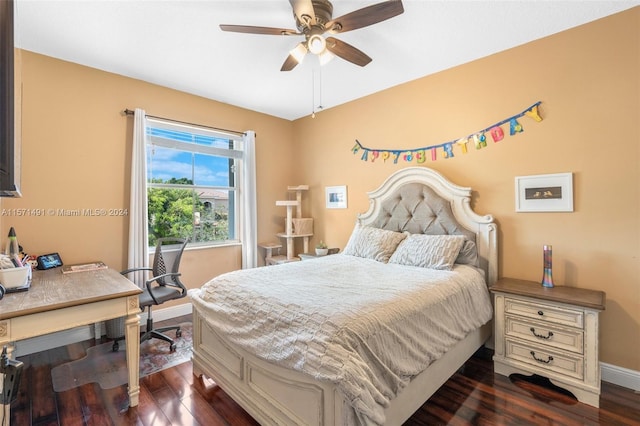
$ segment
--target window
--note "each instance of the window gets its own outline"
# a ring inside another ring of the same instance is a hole
[[[148,118],[146,130],[147,142],[147,178],[149,246],[154,247],[157,239],[168,236],[187,238],[191,244],[207,245],[238,241],[239,197],[238,177],[242,161],[242,136],[221,133],[207,128]]]

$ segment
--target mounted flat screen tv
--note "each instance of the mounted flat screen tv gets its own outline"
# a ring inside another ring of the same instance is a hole
[[[16,89],[16,65],[14,43],[14,0],[0,0],[0,196],[9,197],[17,197],[21,195],[19,186],[20,174],[20,126],[15,124],[20,122],[19,115],[20,91]]]

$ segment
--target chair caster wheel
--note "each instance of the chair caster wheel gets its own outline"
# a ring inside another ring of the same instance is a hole
[[[176,351],[177,347],[178,346],[174,343],[173,342],[170,346],[170,352],[172,353]]]
[[[182,331],[179,329],[177,329],[176,332],[176,337],[181,337],[182,335]]]
[[[119,344],[116,342],[115,341],[112,347],[112,351],[114,352],[118,352],[119,348]]]

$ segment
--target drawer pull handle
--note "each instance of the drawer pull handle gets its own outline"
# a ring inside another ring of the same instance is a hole
[[[554,335],[552,331],[549,331],[547,336],[542,335],[535,332],[535,328],[531,327],[530,330],[535,337],[547,340],[548,339]]]
[[[531,351],[530,353],[534,360],[535,360],[542,363],[549,364],[553,359],[553,357],[549,355],[547,360],[540,359],[542,358],[537,358],[534,351]]]
[[[538,313],[538,315],[543,316],[544,314],[544,312],[540,310],[536,313]]]

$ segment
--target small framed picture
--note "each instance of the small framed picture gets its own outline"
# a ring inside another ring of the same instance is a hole
[[[332,186],[330,187],[326,187],[326,208],[339,209],[343,209],[347,208],[347,186]]]
[[[515,188],[516,212],[573,212],[573,184],[572,173],[560,173],[556,174],[550,174],[515,177]]]

